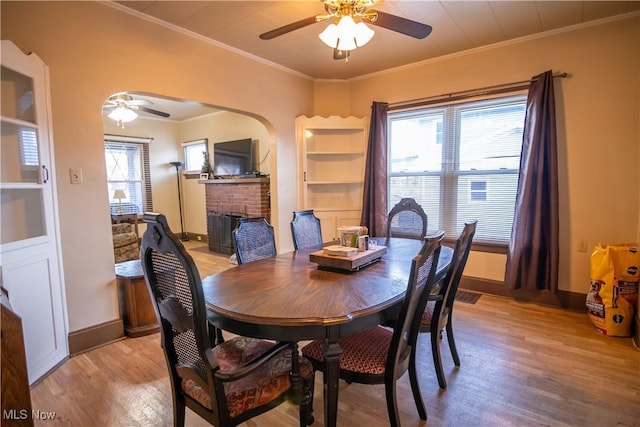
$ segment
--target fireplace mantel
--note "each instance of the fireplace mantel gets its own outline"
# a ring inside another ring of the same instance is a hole
[[[204,184],[236,184],[243,183],[241,184],[256,183],[269,183],[271,180],[267,177],[258,177],[256,178],[227,178],[204,180],[200,180],[197,182]]]

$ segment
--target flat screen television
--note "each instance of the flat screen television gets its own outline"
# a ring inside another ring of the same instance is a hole
[[[213,168],[214,176],[219,176],[242,175],[254,172],[253,159],[253,142],[251,138],[217,143],[213,145],[214,156],[213,161]]]

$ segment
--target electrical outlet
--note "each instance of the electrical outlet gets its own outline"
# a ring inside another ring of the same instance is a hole
[[[588,248],[588,242],[584,240],[582,240],[578,242],[578,249],[577,247],[578,252],[587,252]]]
[[[198,235],[197,238],[198,241],[201,241],[202,240],[202,236]]]
[[[70,183],[73,184],[82,184],[82,169],[69,168],[70,178]]]

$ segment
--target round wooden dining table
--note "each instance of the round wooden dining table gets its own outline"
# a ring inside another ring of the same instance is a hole
[[[219,328],[235,334],[265,339],[294,342],[324,338],[325,364],[323,380],[325,426],[335,426],[337,421],[339,360],[342,350],[337,342],[340,338],[395,319],[408,284],[412,259],[420,250],[422,242],[418,240],[393,238],[389,239],[380,238],[378,244],[386,247],[386,251],[378,261],[360,270],[351,272],[323,268],[310,261],[310,254],[322,248],[313,248],[295,251],[237,266],[203,279],[202,283],[209,320]],[[452,249],[443,245],[436,275],[440,278],[444,277],[452,256]]]

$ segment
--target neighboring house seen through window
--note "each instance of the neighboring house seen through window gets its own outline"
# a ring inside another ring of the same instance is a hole
[[[140,213],[153,210],[152,204],[149,159],[148,142],[126,142],[109,140],[105,138],[105,157],[108,187],[108,192],[111,214],[120,213],[120,202],[122,206],[122,213]],[[123,190],[126,198],[121,200],[113,198],[116,189]]]
[[[515,199],[517,188],[526,100],[526,94],[495,99],[462,103],[398,112],[392,112],[388,114],[389,167],[389,206],[394,206],[402,197],[411,197],[421,204],[428,216],[429,231],[443,229],[448,237],[456,238],[462,230],[466,220],[478,219],[478,226],[473,242],[506,245],[509,241],[513,220]]]

